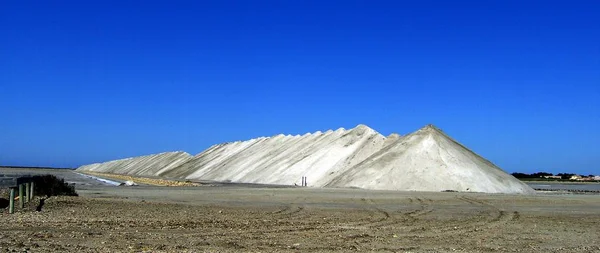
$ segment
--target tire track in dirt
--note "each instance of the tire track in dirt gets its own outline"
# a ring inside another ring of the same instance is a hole
[[[417,197],[415,198],[408,198],[410,203],[418,205],[417,209],[409,211],[407,211],[404,209],[399,209],[394,212],[394,220],[390,220],[387,222],[378,223],[378,227],[387,227],[399,224],[401,223],[404,227],[412,226],[417,223],[424,216],[435,211],[431,205],[433,204],[433,200],[427,198]]]
[[[300,232],[305,231],[316,230],[320,228],[318,226],[303,224],[304,219],[310,217],[311,213],[307,210],[307,206],[304,204],[308,198],[304,197],[298,197],[292,201],[292,202],[278,210],[270,213],[272,220],[283,220],[290,225],[280,225],[279,228],[273,229],[269,229],[259,228],[255,229],[245,230],[245,233],[270,234],[272,233],[295,232]]]
[[[270,230],[257,230],[252,232],[269,234],[273,233],[290,232],[302,232],[316,230],[325,235],[350,230],[360,230],[379,229],[391,227],[399,225],[403,227],[411,226],[418,222],[421,217],[433,212],[431,205],[434,202],[430,199],[424,198],[408,198],[408,202],[413,204],[409,206],[417,205],[417,208],[413,210],[407,210],[405,206],[407,200],[403,199],[398,204],[402,204],[404,208],[393,210],[380,207],[381,203],[377,203],[373,199],[367,198],[361,198],[359,202],[367,206],[360,211],[368,211],[368,216],[357,221],[345,222],[341,222],[335,227],[312,224],[311,225],[303,223],[301,219],[302,215],[309,215],[302,206],[296,206],[292,204],[272,213],[277,217],[282,219],[286,218],[298,225],[291,225],[287,227]]]
[[[297,198],[296,200],[280,209],[270,213],[273,217],[274,220],[284,220],[290,224],[288,225],[280,225],[279,228],[273,229],[259,229],[245,230],[245,233],[270,234],[277,233],[290,233],[312,231],[317,230],[324,235],[339,233],[340,231],[358,229],[362,230],[370,228],[372,224],[377,224],[391,218],[390,217],[390,213],[382,209],[375,206],[376,204],[372,199],[366,198],[361,198],[359,203],[369,206],[359,211],[364,211],[368,213],[366,217],[358,220],[348,221],[341,221],[335,226],[319,224],[306,224],[302,218],[311,216],[304,206],[296,203],[307,199],[305,198]]]
[[[372,199],[366,198],[361,198],[360,203],[368,206],[365,208],[361,208],[361,211],[365,211],[369,213],[368,217],[355,221],[342,224],[339,225],[338,228],[343,229],[366,229],[369,224],[371,224],[383,221],[389,218],[390,216],[389,212],[381,209],[382,208],[375,207],[375,203]]]
[[[508,211],[491,204],[485,201],[470,197],[462,196],[462,201],[467,201],[473,204],[476,204],[487,207],[491,210],[496,213],[493,219],[488,223],[488,227],[496,227],[512,221],[517,221],[520,217],[519,211]]]
[[[461,234],[497,228],[511,222],[517,221],[520,217],[519,211],[507,211],[485,201],[473,197],[465,196],[458,196],[457,199],[480,208],[484,208],[482,212],[483,216],[477,215],[464,220],[461,220],[459,225],[441,229],[440,232],[448,234]]]
[[[430,205],[433,201],[431,199],[419,198],[408,198],[408,202],[417,204],[419,208],[407,212],[405,209],[398,209],[393,211],[389,211],[382,208],[376,206],[377,204],[373,200],[369,199],[365,201],[374,206],[370,208],[381,214],[379,215],[382,217],[377,220],[355,225],[355,226],[370,229],[374,229],[387,227],[394,226],[400,224],[403,226],[409,226],[413,224],[418,220],[420,216],[426,215],[432,212],[433,210]]]
[[[273,216],[273,218],[287,219],[292,218],[296,218],[305,217],[309,215],[306,211],[305,208],[306,208],[304,204],[300,204],[306,201],[306,197],[299,197],[295,199],[292,202],[280,209],[271,213]]]
[[[304,217],[309,217],[311,214],[302,206],[294,204],[290,204],[277,211],[268,213],[273,216],[268,217],[271,218],[263,220],[265,225],[259,224],[253,224],[252,226],[239,230],[226,230],[226,232],[220,231],[214,231],[202,233],[202,236],[220,236],[224,233],[233,234],[238,234],[257,235],[279,233],[290,233],[308,231],[321,229],[321,224],[315,224],[310,222],[306,223]]]
[[[403,213],[407,219],[411,220],[412,221],[416,221],[419,217],[427,214],[433,212],[433,209],[430,204],[434,202],[430,199],[424,198],[416,198],[416,201],[419,206],[419,208],[415,210]],[[414,202],[412,198],[409,198],[411,203],[413,203]]]
[[[271,213],[272,214],[281,217],[287,218],[292,217],[299,214],[299,213],[304,211],[304,207],[297,204],[291,203],[290,204],[281,209]]]

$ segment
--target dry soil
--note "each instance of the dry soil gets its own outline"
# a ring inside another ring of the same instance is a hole
[[[189,187],[161,187],[157,186],[115,187],[83,184],[78,186],[79,197],[53,197],[47,200],[42,212],[34,212],[36,201],[27,208],[9,216],[6,210],[0,215],[0,252],[273,252],[507,252],[600,252],[600,195],[501,195],[466,193],[439,193],[372,191],[353,189],[268,188],[260,186],[232,185]]]

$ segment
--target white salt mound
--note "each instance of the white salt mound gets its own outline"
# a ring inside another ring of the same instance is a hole
[[[179,177],[189,179],[196,179],[250,183],[300,185],[302,176],[308,176],[311,180],[310,185],[314,187],[321,187],[350,167],[362,161],[375,152],[382,148],[386,138],[364,125],[360,125],[350,130],[339,129],[335,131],[318,132],[301,136],[290,136],[278,135],[270,138],[256,139],[244,142],[236,142],[212,147],[197,155],[189,162],[163,175],[169,177]]]
[[[193,157],[185,152],[166,152],[157,154],[137,157],[122,159],[112,161],[81,166],[76,170],[107,173],[122,174],[144,176],[155,176],[175,168],[188,161]]]
[[[463,146],[432,125],[430,125],[396,141],[384,149],[376,153],[364,162],[347,170],[344,174],[331,181],[327,186],[332,187],[356,187],[370,189],[391,190],[428,191],[443,191],[447,190],[495,193],[534,193],[531,188],[488,161]]]
[[[432,125],[427,126],[413,133],[403,137],[397,134],[385,137],[365,125],[359,125],[352,129],[346,130],[342,128],[332,131],[309,133],[302,135],[278,135],[271,137],[262,137],[250,140],[215,145],[192,157],[184,152],[171,152],[82,166],[77,170],[83,170],[145,176],[149,175],[173,178],[224,181],[267,184],[300,185],[303,176],[307,176],[309,187],[356,187],[368,189],[424,191],[442,191],[447,190],[498,193],[534,193],[533,189],[505,172],[493,164],[463,146]]]

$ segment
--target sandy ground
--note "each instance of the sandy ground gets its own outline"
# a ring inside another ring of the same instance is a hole
[[[11,216],[5,210],[0,216],[0,252],[275,252],[348,252],[353,251],[376,252],[600,252],[600,195],[539,195],[531,196],[478,194],[474,193],[442,193],[371,191],[355,189],[272,188],[231,185],[196,187],[160,187],[156,186],[114,187],[83,183],[76,186],[81,197],[53,197],[47,200],[42,212],[32,211],[37,202]]]

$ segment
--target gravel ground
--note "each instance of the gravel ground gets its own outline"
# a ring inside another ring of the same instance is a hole
[[[47,200],[42,212],[34,211],[37,200],[11,216],[4,210],[0,215],[0,252],[350,252],[354,251],[375,252],[600,252],[600,195],[535,195],[531,196],[464,193],[444,193],[369,191],[356,189],[268,188],[233,185],[189,187],[161,187],[157,186],[117,187],[82,184],[77,186],[81,197],[53,197]]]

